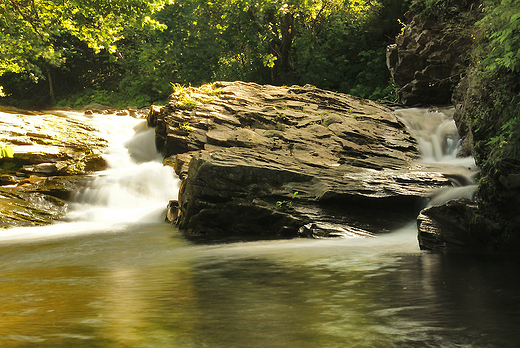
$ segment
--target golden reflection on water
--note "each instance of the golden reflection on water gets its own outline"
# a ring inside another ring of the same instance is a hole
[[[243,348],[385,347],[441,347],[445,346],[504,347],[515,335],[520,309],[517,280],[508,276],[511,264],[453,258],[412,251],[402,252],[404,243],[394,249],[380,237],[367,241],[286,241],[196,246],[173,238],[169,230],[75,238],[61,242],[0,246],[0,347],[116,347]],[[505,269],[504,277],[496,270]]]
[[[74,266],[75,261],[71,260],[72,266],[52,266],[52,264],[66,263],[67,259],[60,261],[59,253],[53,259],[52,250],[47,253],[43,252],[48,246],[21,245],[2,249],[8,262],[0,263],[0,347],[16,347],[35,344],[39,347],[100,346],[147,346],[151,347],[166,346],[192,336],[193,320],[188,319],[197,317],[190,267],[181,259],[168,261],[167,267],[139,264],[139,256],[126,251],[122,254],[129,259],[136,258],[134,265],[117,265],[117,260],[121,255],[101,253],[97,255],[87,251],[82,251],[70,257],[80,259],[89,254],[87,259]],[[170,323],[165,326],[162,308],[165,302],[172,311],[169,315]],[[32,256],[33,260],[16,262],[17,253],[23,259],[24,253]]]
[[[119,343],[130,346],[136,346],[143,343],[144,331],[149,339],[161,345],[177,341],[184,336],[191,336],[193,321],[188,319],[196,317],[192,286],[189,273],[184,269],[170,275],[176,280],[169,283],[158,281],[157,276],[162,270],[142,270],[130,268],[112,270],[105,272],[90,268],[68,267],[37,269],[14,273],[2,273],[2,285],[0,301],[0,330],[1,346],[5,346],[3,340],[15,342],[43,342],[52,340],[53,344],[59,344],[60,339],[90,340]],[[164,300],[174,312],[172,324],[165,328],[161,314],[157,312]],[[155,294],[163,292],[164,298],[150,298],[147,286]]]

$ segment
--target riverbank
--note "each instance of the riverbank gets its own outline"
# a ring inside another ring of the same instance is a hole
[[[71,194],[86,186],[92,179],[90,175],[105,169],[109,166],[103,153],[108,144],[107,131],[99,128],[95,123],[92,108],[81,112],[66,110],[28,111],[12,108],[1,108],[0,113],[0,144],[10,147],[14,152],[13,158],[0,158],[0,228],[23,226],[45,225],[61,220],[67,211]],[[116,113],[108,114],[99,117],[116,117]],[[124,116],[120,112],[121,117],[130,117],[127,111]],[[93,110],[102,112],[99,108]]]

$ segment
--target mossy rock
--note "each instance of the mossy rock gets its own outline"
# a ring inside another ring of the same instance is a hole
[[[65,213],[67,209],[67,203],[59,198],[35,192],[19,193],[15,193],[10,190],[4,188],[0,188],[0,228],[22,227],[47,225],[60,219]]]

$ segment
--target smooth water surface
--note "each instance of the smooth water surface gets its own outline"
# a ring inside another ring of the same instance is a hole
[[[517,347],[520,340],[520,282],[518,278],[518,259],[508,257],[429,254],[418,250],[413,228],[370,239],[260,241],[202,245],[185,240],[168,224],[151,224],[131,227],[124,231],[101,233],[34,242],[11,243],[0,247],[0,347],[306,347]]]

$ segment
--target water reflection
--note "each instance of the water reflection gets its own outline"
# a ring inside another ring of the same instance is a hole
[[[2,347],[311,347],[513,347],[520,337],[516,329],[520,323],[520,283],[514,276],[517,260],[504,257],[430,254],[417,251],[414,231],[366,240],[319,241],[303,240],[240,243],[223,245],[193,245],[178,236],[172,237],[171,226],[157,225],[136,227],[123,233],[94,235],[30,244],[14,244],[0,248],[0,343]]]

